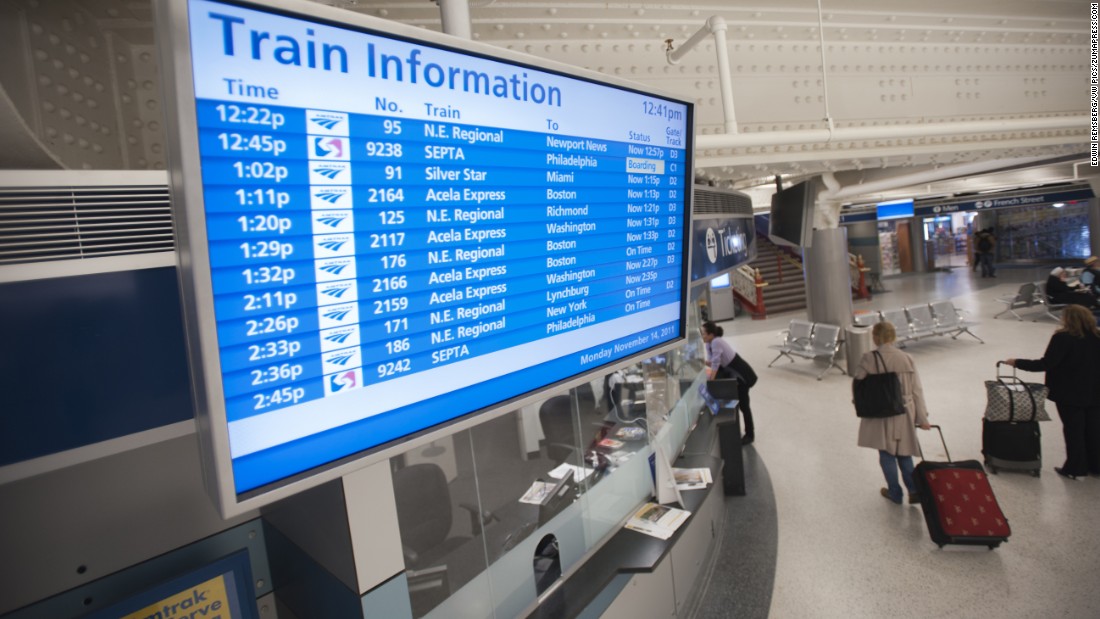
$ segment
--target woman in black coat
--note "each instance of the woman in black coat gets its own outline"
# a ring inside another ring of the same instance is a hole
[[[1046,371],[1045,383],[1049,390],[1049,399],[1055,402],[1059,416],[1062,421],[1067,456],[1064,466],[1054,468],[1058,474],[1072,479],[1090,474],[1100,476],[1100,334],[1094,317],[1084,306],[1070,305],[1063,310],[1061,327],[1052,337],[1042,358],[1034,360],[1020,359],[1007,359],[1004,363],[1026,371]]]

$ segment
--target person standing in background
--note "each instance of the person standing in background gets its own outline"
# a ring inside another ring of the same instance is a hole
[[[977,235],[976,240],[976,250],[978,254],[979,262],[981,269],[981,277],[995,277],[994,260],[994,255],[996,244],[996,239],[991,228],[982,229]]]
[[[1061,327],[1052,335],[1042,359],[1007,359],[1003,363],[1027,371],[1044,371],[1050,400],[1054,401],[1063,425],[1063,431],[1066,448],[1066,459],[1064,465],[1053,469],[1061,476],[1072,479],[1090,474],[1100,476],[1100,331],[1096,326],[1096,320],[1088,309],[1079,305],[1070,305],[1063,309]]]
[[[701,335],[706,345],[707,359],[707,366],[706,370],[708,379],[723,379],[734,378],[738,380],[738,393],[739,405],[744,421],[744,430],[741,444],[748,445],[754,441],[755,433],[754,422],[751,410],[749,392],[758,380],[756,373],[744,358],[736,352],[730,344],[722,338],[724,330],[714,322],[708,321],[702,324]]]
[[[859,446],[878,450],[880,465],[888,487],[880,489],[881,495],[895,504],[902,504],[902,490],[898,480],[899,470],[911,504],[920,503],[913,479],[913,456],[920,453],[915,427],[926,430],[930,429],[921,382],[912,357],[895,346],[896,330],[892,323],[884,321],[875,324],[872,330],[872,338],[878,350],[864,353],[852,379],[861,379],[872,373],[893,372],[898,376],[906,413],[882,418],[861,418],[857,442]],[[876,351],[881,357],[881,362],[876,363]]]

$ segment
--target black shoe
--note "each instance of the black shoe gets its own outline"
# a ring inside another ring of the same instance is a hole
[[[1079,476],[1065,472],[1063,468],[1059,467],[1054,467],[1055,472],[1061,476],[1073,480],[1077,480]]]
[[[741,444],[744,445],[749,445],[753,443],[754,441],[754,435],[746,435],[742,437]]]

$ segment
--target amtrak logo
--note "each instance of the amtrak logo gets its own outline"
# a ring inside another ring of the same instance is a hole
[[[357,300],[356,286],[354,281],[348,281],[335,284],[324,284],[318,286],[319,302],[323,304],[341,301],[353,301]]]
[[[356,347],[343,349],[322,355],[322,373],[326,375],[348,371],[348,370],[359,369],[362,363],[360,349]],[[361,380],[357,380],[357,384],[362,384]]]
[[[355,356],[353,353],[340,353],[342,354],[334,355],[329,357],[325,360],[327,363],[331,363],[343,366],[344,365]]]
[[[349,135],[349,123],[348,114],[344,113],[315,110],[306,110],[307,131],[310,133],[332,136],[343,136],[345,137]]]
[[[333,342],[339,344],[344,344],[353,334],[345,331],[344,333],[338,333],[329,335],[324,338],[326,341]]]
[[[358,303],[340,303],[342,304],[325,306],[318,308],[319,329],[326,329],[333,328],[355,324],[359,322]]]
[[[338,185],[322,185],[317,187],[311,188],[310,194],[311,200],[311,207],[313,210],[339,208],[348,209],[352,208],[352,192],[351,187]]]
[[[705,246],[708,259],[713,265],[716,261],[718,256],[718,242],[717,237],[713,229],[708,227],[706,232],[705,241]]]
[[[310,136],[310,159],[345,160],[350,159],[350,154],[346,146],[346,139],[341,137],[326,137]]]
[[[332,161],[315,161],[310,163],[309,170],[309,181],[311,185],[350,185],[352,181],[351,166],[350,162]]]
[[[337,321],[341,321],[348,316],[351,312],[351,310],[343,310],[339,311],[330,311],[323,314],[322,316],[327,319]]]
[[[353,279],[357,276],[354,258],[346,257],[334,258],[322,259],[315,261],[315,280],[320,284],[340,280]]]
[[[327,211],[314,211],[312,214],[312,230],[315,235],[321,234],[342,233],[350,233],[354,232],[354,220],[351,210],[329,210]]]
[[[318,218],[316,222],[334,229],[339,226],[341,222],[345,221],[348,217],[345,215],[337,215],[335,216],[327,216]]]
[[[327,235],[315,237],[315,257],[341,256],[347,256],[355,254],[353,235]]]
[[[347,243],[347,241],[325,241],[327,242],[318,243],[318,246],[322,247],[331,251],[338,251],[341,247]]]
[[[322,353],[325,353],[345,348],[360,346],[360,334],[358,324],[324,330],[320,331],[320,341]]]

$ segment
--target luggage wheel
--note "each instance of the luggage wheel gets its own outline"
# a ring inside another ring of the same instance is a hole
[[[991,474],[997,474],[998,472],[997,468],[995,466],[989,465],[987,464],[988,468],[988,472]]]
[[[1001,542],[996,542],[998,543],[989,544],[988,547],[991,551],[999,547],[1000,543]]]
[[[1034,470],[1033,472],[1032,470],[1032,475],[1037,478],[1039,478],[1041,475],[1041,471],[1039,470]]]

